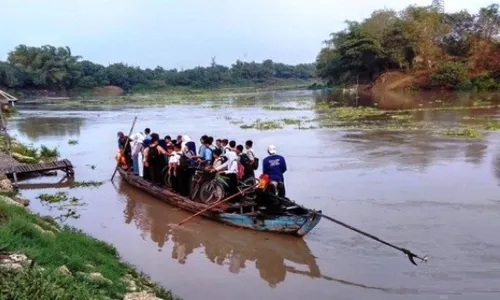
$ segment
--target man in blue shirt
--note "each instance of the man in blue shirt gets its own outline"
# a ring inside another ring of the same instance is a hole
[[[151,144],[151,132],[150,128],[146,128],[144,132],[145,133],[145,137],[143,141],[143,145],[145,149],[146,148]]]
[[[277,182],[277,189],[279,197],[285,197],[285,193],[284,178],[283,174],[287,171],[286,160],[280,155],[276,154],[276,147],[273,145],[269,145],[268,150],[269,156],[263,160],[263,173],[269,176],[271,182]]]

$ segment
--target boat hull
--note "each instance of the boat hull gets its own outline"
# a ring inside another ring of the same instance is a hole
[[[299,215],[268,215],[262,216],[258,214],[248,214],[228,213],[220,208],[215,208],[200,215],[221,223],[237,227],[250,229],[258,231],[279,233],[299,236],[303,236],[310,232],[321,220],[321,215],[312,210],[307,210],[307,213]],[[153,196],[166,203],[183,209],[187,211],[195,213],[207,208],[208,206],[202,203],[194,201],[178,194],[167,188],[161,188],[154,185],[138,176],[132,175],[119,167],[118,172],[123,180],[129,184]]]

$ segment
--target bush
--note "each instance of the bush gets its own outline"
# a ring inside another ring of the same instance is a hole
[[[461,82],[456,86],[455,87],[456,90],[463,91],[468,91],[472,90],[474,86],[471,80],[467,79]]]
[[[438,69],[430,76],[430,81],[431,85],[437,87],[456,88],[464,81],[468,79],[468,72],[467,67],[464,63],[456,62],[447,62],[440,65]]]
[[[494,79],[490,77],[490,76],[487,72],[478,75],[471,80],[473,84],[478,90],[483,91],[494,89],[498,86]]]

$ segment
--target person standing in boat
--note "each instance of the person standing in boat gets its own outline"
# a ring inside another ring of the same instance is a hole
[[[263,172],[261,173],[268,175],[271,182],[276,185],[277,191],[279,197],[285,197],[284,173],[287,171],[287,167],[286,162],[283,156],[276,154],[276,147],[273,145],[269,145],[268,152],[269,156],[263,160]]]
[[[148,167],[151,179],[152,182],[157,185],[163,185],[163,179],[162,172],[166,165],[165,155],[167,151],[158,145],[159,139],[159,135],[154,132],[151,136],[151,143],[144,151],[144,166]]]
[[[139,154],[142,154],[143,150],[143,140],[144,138],[141,133],[134,133],[131,138],[132,142],[131,144],[132,152],[133,172],[135,176],[140,176],[139,165]]]
[[[152,137],[151,136],[151,132],[150,128],[146,128],[144,131],[144,136],[143,145],[145,149],[150,145]]]
[[[255,178],[255,176],[253,166],[253,161],[251,161],[247,153],[243,153],[244,148],[243,145],[237,145],[236,147],[236,151],[235,151],[239,158],[239,160],[242,165],[244,169],[242,179],[244,181],[247,179],[251,178]]]
[[[123,155],[125,156],[127,166],[129,169],[132,165],[131,146],[131,142],[128,138],[128,137],[123,134],[123,132],[119,132],[117,133],[118,139],[118,146],[120,151],[123,151]]]

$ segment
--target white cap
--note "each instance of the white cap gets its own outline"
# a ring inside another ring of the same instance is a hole
[[[268,152],[271,154],[276,154],[276,149],[275,145],[272,145],[272,144],[268,146]]]

